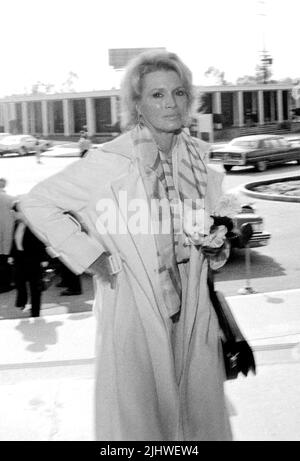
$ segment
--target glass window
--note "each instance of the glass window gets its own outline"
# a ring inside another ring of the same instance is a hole
[[[278,140],[278,143],[280,147],[284,147],[287,148],[289,147],[289,145],[288,141],[282,138]]]
[[[272,142],[272,140],[265,140],[264,143],[264,147],[269,149],[273,147]]]
[[[254,140],[251,141],[247,140],[234,140],[230,142],[231,147],[232,146],[236,146],[240,147],[253,149],[257,148],[258,142]]]

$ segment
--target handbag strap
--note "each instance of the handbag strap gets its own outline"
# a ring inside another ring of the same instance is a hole
[[[214,278],[212,270],[209,270],[208,275],[208,285],[210,297],[213,306],[217,316],[220,327],[227,341],[246,341],[236,321],[226,300],[224,295],[220,292],[215,290],[214,283]]]

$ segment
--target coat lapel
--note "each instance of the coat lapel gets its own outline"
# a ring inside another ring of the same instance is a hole
[[[129,208],[134,204],[141,204],[139,211],[147,210],[147,219],[150,226],[150,211],[147,197],[142,179],[135,164],[133,163],[130,173],[123,176],[112,182],[111,185],[114,197],[118,204],[121,215],[128,234],[128,238],[132,243],[132,249],[137,253],[140,264],[136,269],[136,275],[145,288],[143,281],[142,272],[145,274],[152,287],[152,297],[154,295],[162,316],[166,317],[167,313],[158,277],[158,268],[157,251],[154,237],[151,232],[139,233],[133,232],[129,221],[133,219],[132,213],[128,214],[125,208],[126,201]]]
[[[128,224],[128,217],[126,210],[122,214],[126,232],[128,236],[126,239],[127,255],[131,247],[130,256],[131,260],[137,263],[132,266],[135,268],[135,276],[145,291],[149,293],[150,300],[154,297],[161,316],[165,319],[169,317],[163,296],[162,289],[159,282],[157,250],[154,235],[150,231],[142,233],[132,232],[132,228]],[[124,196],[126,196],[127,205],[138,204],[138,200],[147,211],[148,224],[150,225],[150,208],[140,169],[138,165],[138,158],[130,132],[127,132],[106,145],[103,145],[102,150],[110,154],[115,154],[128,159],[129,165],[127,172],[117,179],[111,182],[111,188],[115,199],[118,204],[120,212],[124,211]],[[152,170],[150,174],[156,174]]]

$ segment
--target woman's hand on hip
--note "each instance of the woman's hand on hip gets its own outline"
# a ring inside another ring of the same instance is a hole
[[[89,268],[89,269],[93,274],[98,276],[105,283],[110,283],[112,289],[114,289],[116,285],[116,275],[111,273],[111,268],[109,260],[110,253],[106,252],[104,252],[99,256]]]

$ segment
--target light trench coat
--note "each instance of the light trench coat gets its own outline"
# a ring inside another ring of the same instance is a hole
[[[194,247],[189,264],[180,265],[183,289],[183,302],[180,322],[173,324],[169,318],[159,281],[157,254],[154,237],[151,233],[136,235],[126,230],[126,212],[117,218],[122,220],[122,232],[103,234],[98,211],[103,208],[103,198],[115,204],[117,210],[121,209],[122,192],[126,191],[128,203],[133,199],[141,199],[145,204],[148,200],[133,151],[130,132],[90,152],[86,158],[75,162],[62,171],[40,183],[27,195],[22,198],[21,208],[34,230],[73,271],[80,273],[86,270],[104,250],[121,257],[122,269],[118,275],[115,289],[95,276],[96,291],[94,305],[97,322],[96,345],[95,415],[96,439],[104,441],[123,440],[146,440],[167,441],[190,440],[228,440],[232,437],[225,403],[223,385],[225,375],[220,344],[220,334],[217,320],[209,300],[207,284],[207,262]],[[208,192],[206,206],[211,208],[220,190],[221,179],[217,173],[210,173]],[[88,230],[87,234],[70,216],[63,214],[64,209],[73,212]],[[204,143],[199,142],[202,150]]]

